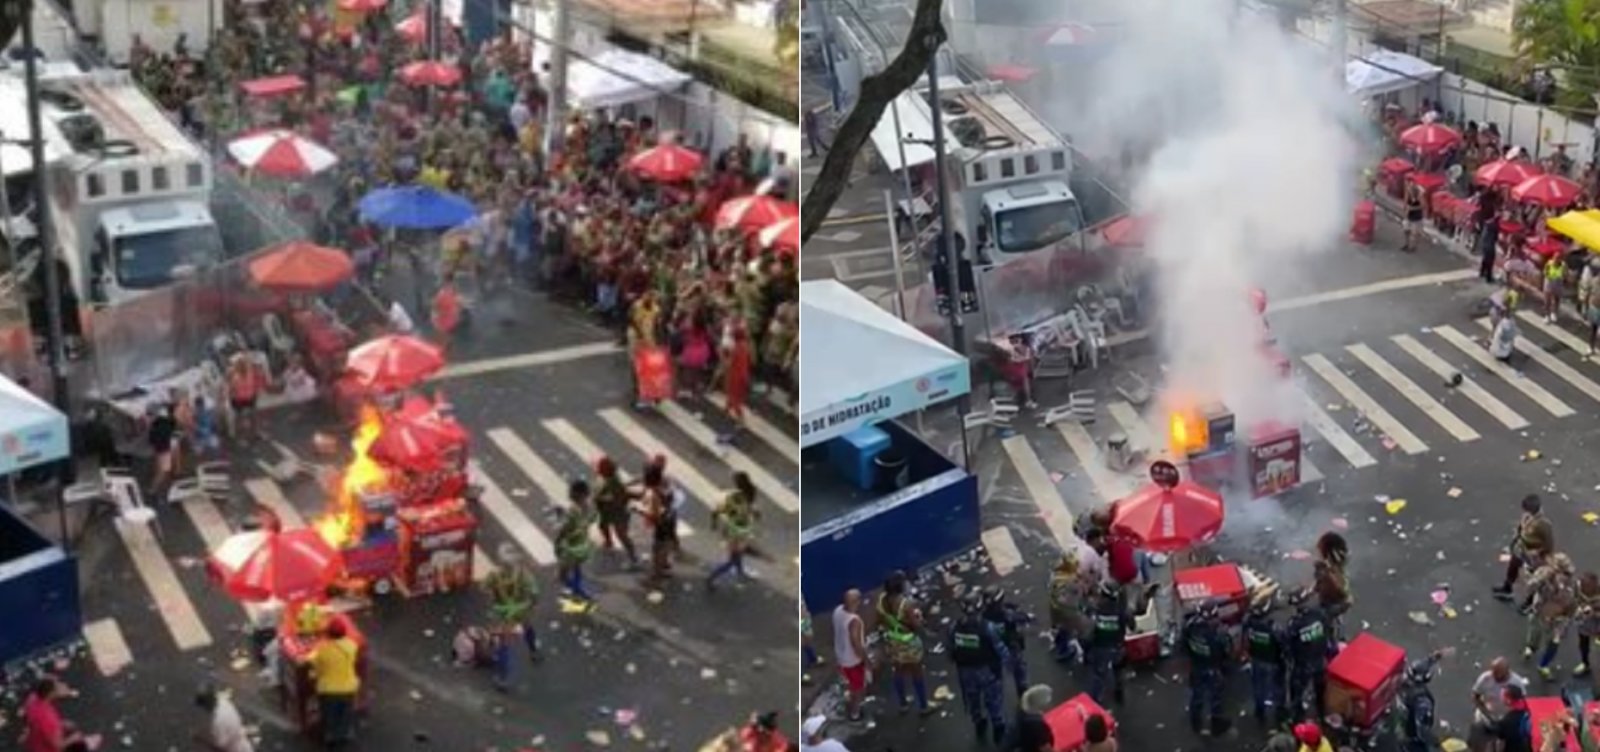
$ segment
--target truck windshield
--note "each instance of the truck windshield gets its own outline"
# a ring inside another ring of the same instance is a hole
[[[999,250],[1008,253],[1021,253],[1040,249],[1065,239],[1078,230],[1080,213],[1075,201],[1069,199],[1060,201],[997,212],[995,216],[996,239]]]
[[[158,288],[173,281],[175,269],[182,266],[204,267],[220,262],[222,250],[220,234],[214,226],[206,226],[145,233],[114,238],[117,284],[124,289],[139,290]]]

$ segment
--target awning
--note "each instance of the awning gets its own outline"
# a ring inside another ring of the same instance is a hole
[[[1548,227],[1596,253],[1600,253],[1600,210],[1587,210],[1585,211],[1570,211],[1547,220]]]
[[[691,76],[650,56],[619,49],[609,49],[594,55],[588,60],[572,58],[569,64],[567,87],[569,99],[579,109],[591,109],[613,107],[653,99],[661,92],[675,90],[691,82]]]
[[[53,406],[12,381],[0,376],[0,475],[6,475],[69,456],[68,419]]]
[[[1379,48],[1359,58],[1347,61],[1346,72],[1347,92],[1362,98],[1371,97],[1402,90],[1436,79],[1444,71],[1441,67],[1410,55]]]
[[[814,445],[867,425],[915,411],[970,391],[970,367],[967,359],[895,317],[836,280],[804,281],[801,287],[801,312],[808,342],[822,343],[827,355],[801,358],[801,447]]]
[[[914,167],[934,161],[935,151],[927,144],[933,141],[933,125],[927,114],[927,106],[915,93],[907,92],[897,97],[884,112],[871,134],[872,143],[880,156],[891,172],[897,172],[908,166]],[[901,157],[902,140],[906,164],[902,166]],[[895,125],[897,112],[900,127],[897,132]]]

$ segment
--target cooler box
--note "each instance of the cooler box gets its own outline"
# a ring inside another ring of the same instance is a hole
[[[1570,709],[1562,697],[1528,697],[1527,702],[1532,731],[1533,749],[1542,749],[1543,737],[1541,726],[1545,721],[1555,717]],[[1568,732],[1563,749],[1574,752],[1584,748],[1579,746],[1577,735]],[[1582,720],[1574,714],[1574,721]]]
[[[461,499],[403,509],[396,515],[400,518],[403,559],[398,585],[407,596],[431,594],[463,589],[472,586],[472,569],[477,521]]]
[[[865,491],[873,490],[876,485],[875,459],[889,448],[891,441],[888,433],[878,427],[868,426],[840,436],[831,441],[829,447],[830,461],[838,471],[855,486]]]
[[[1088,694],[1084,693],[1067,700],[1046,713],[1043,718],[1051,730],[1054,743],[1053,749],[1057,752],[1075,752],[1087,744],[1085,731],[1086,719],[1095,715],[1104,715],[1111,733],[1115,737],[1116,725],[1114,717],[1096,703]]]
[[[1180,606],[1184,613],[1206,601],[1213,600],[1218,602],[1220,619],[1231,625],[1241,623],[1248,607],[1248,593],[1245,583],[1237,565],[1221,564],[1212,566],[1177,570],[1173,575]]]
[[[1267,421],[1252,427],[1249,434],[1249,447],[1246,453],[1248,465],[1247,470],[1253,499],[1258,499],[1270,496],[1292,489],[1300,483],[1302,442],[1299,428],[1272,421]]]
[[[1389,707],[1400,685],[1405,661],[1405,651],[1365,632],[1355,638],[1328,664],[1325,712],[1338,714],[1353,728],[1370,728]]]
[[[1161,652],[1161,619],[1157,605],[1158,599],[1153,598],[1148,600],[1143,613],[1136,616],[1132,631],[1125,637],[1123,656],[1125,663],[1134,664],[1152,662],[1160,658]]]
[[[1364,245],[1371,245],[1374,239],[1375,231],[1376,208],[1374,202],[1367,200],[1358,203],[1354,209],[1349,235],[1352,242]],[[1402,184],[1396,180],[1391,186],[1398,186]]]

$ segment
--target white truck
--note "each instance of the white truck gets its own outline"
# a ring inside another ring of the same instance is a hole
[[[941,77],[939,116],[945,131],[947,186],[951,197],[950,218],[958,247],[970,248],[969,258],[980,265],[1002,265],[1014,259],[1076,241],[1083,224],[1081,208],[1068,183],[1073,159],[1067,142],[1000,83],[989,81],[967,84],[953,77]],[[918,167],[931,162],[932,113],[925,84],[902,95],[873,131],[874,145],[893,170]],[[898,155],[903,149],[908,166],[902,166]]]

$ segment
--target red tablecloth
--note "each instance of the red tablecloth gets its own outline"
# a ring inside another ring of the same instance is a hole
[[[1500,233],[1503,235],[1510,235],[1522,233],[1524,229],[1523,224],[1518,222],[1503,219],[1500,223]]]
[[[1387,159],[1380,163],[1379,168],[1380,173],[1386,176],[1402,175],[1416,169],[1410,161],[1397,157]]]
[[[1446,181],[1442,175],[1435,173],[1413,173],[1407,176],[1408,181],[1422,188],[1425,192],[1435,190],[1443,186]]]
[[[1109,727],[1114,736],[1116,726],[1114,718],[1085,693],[1077,695],[1057,706],[1045,714],[1044,719],[1047,725],[1052,729],[1055,752],[1073,752],[1086,744],[1085,723],[1087,718],[1097,714],[1105,716]]]
[[[1565,252],[1566,244],[1557,238],[1546,238],[1538,240],[1530,240],[1526,245],[1527,250],[1531,253],[1545,259]]]

